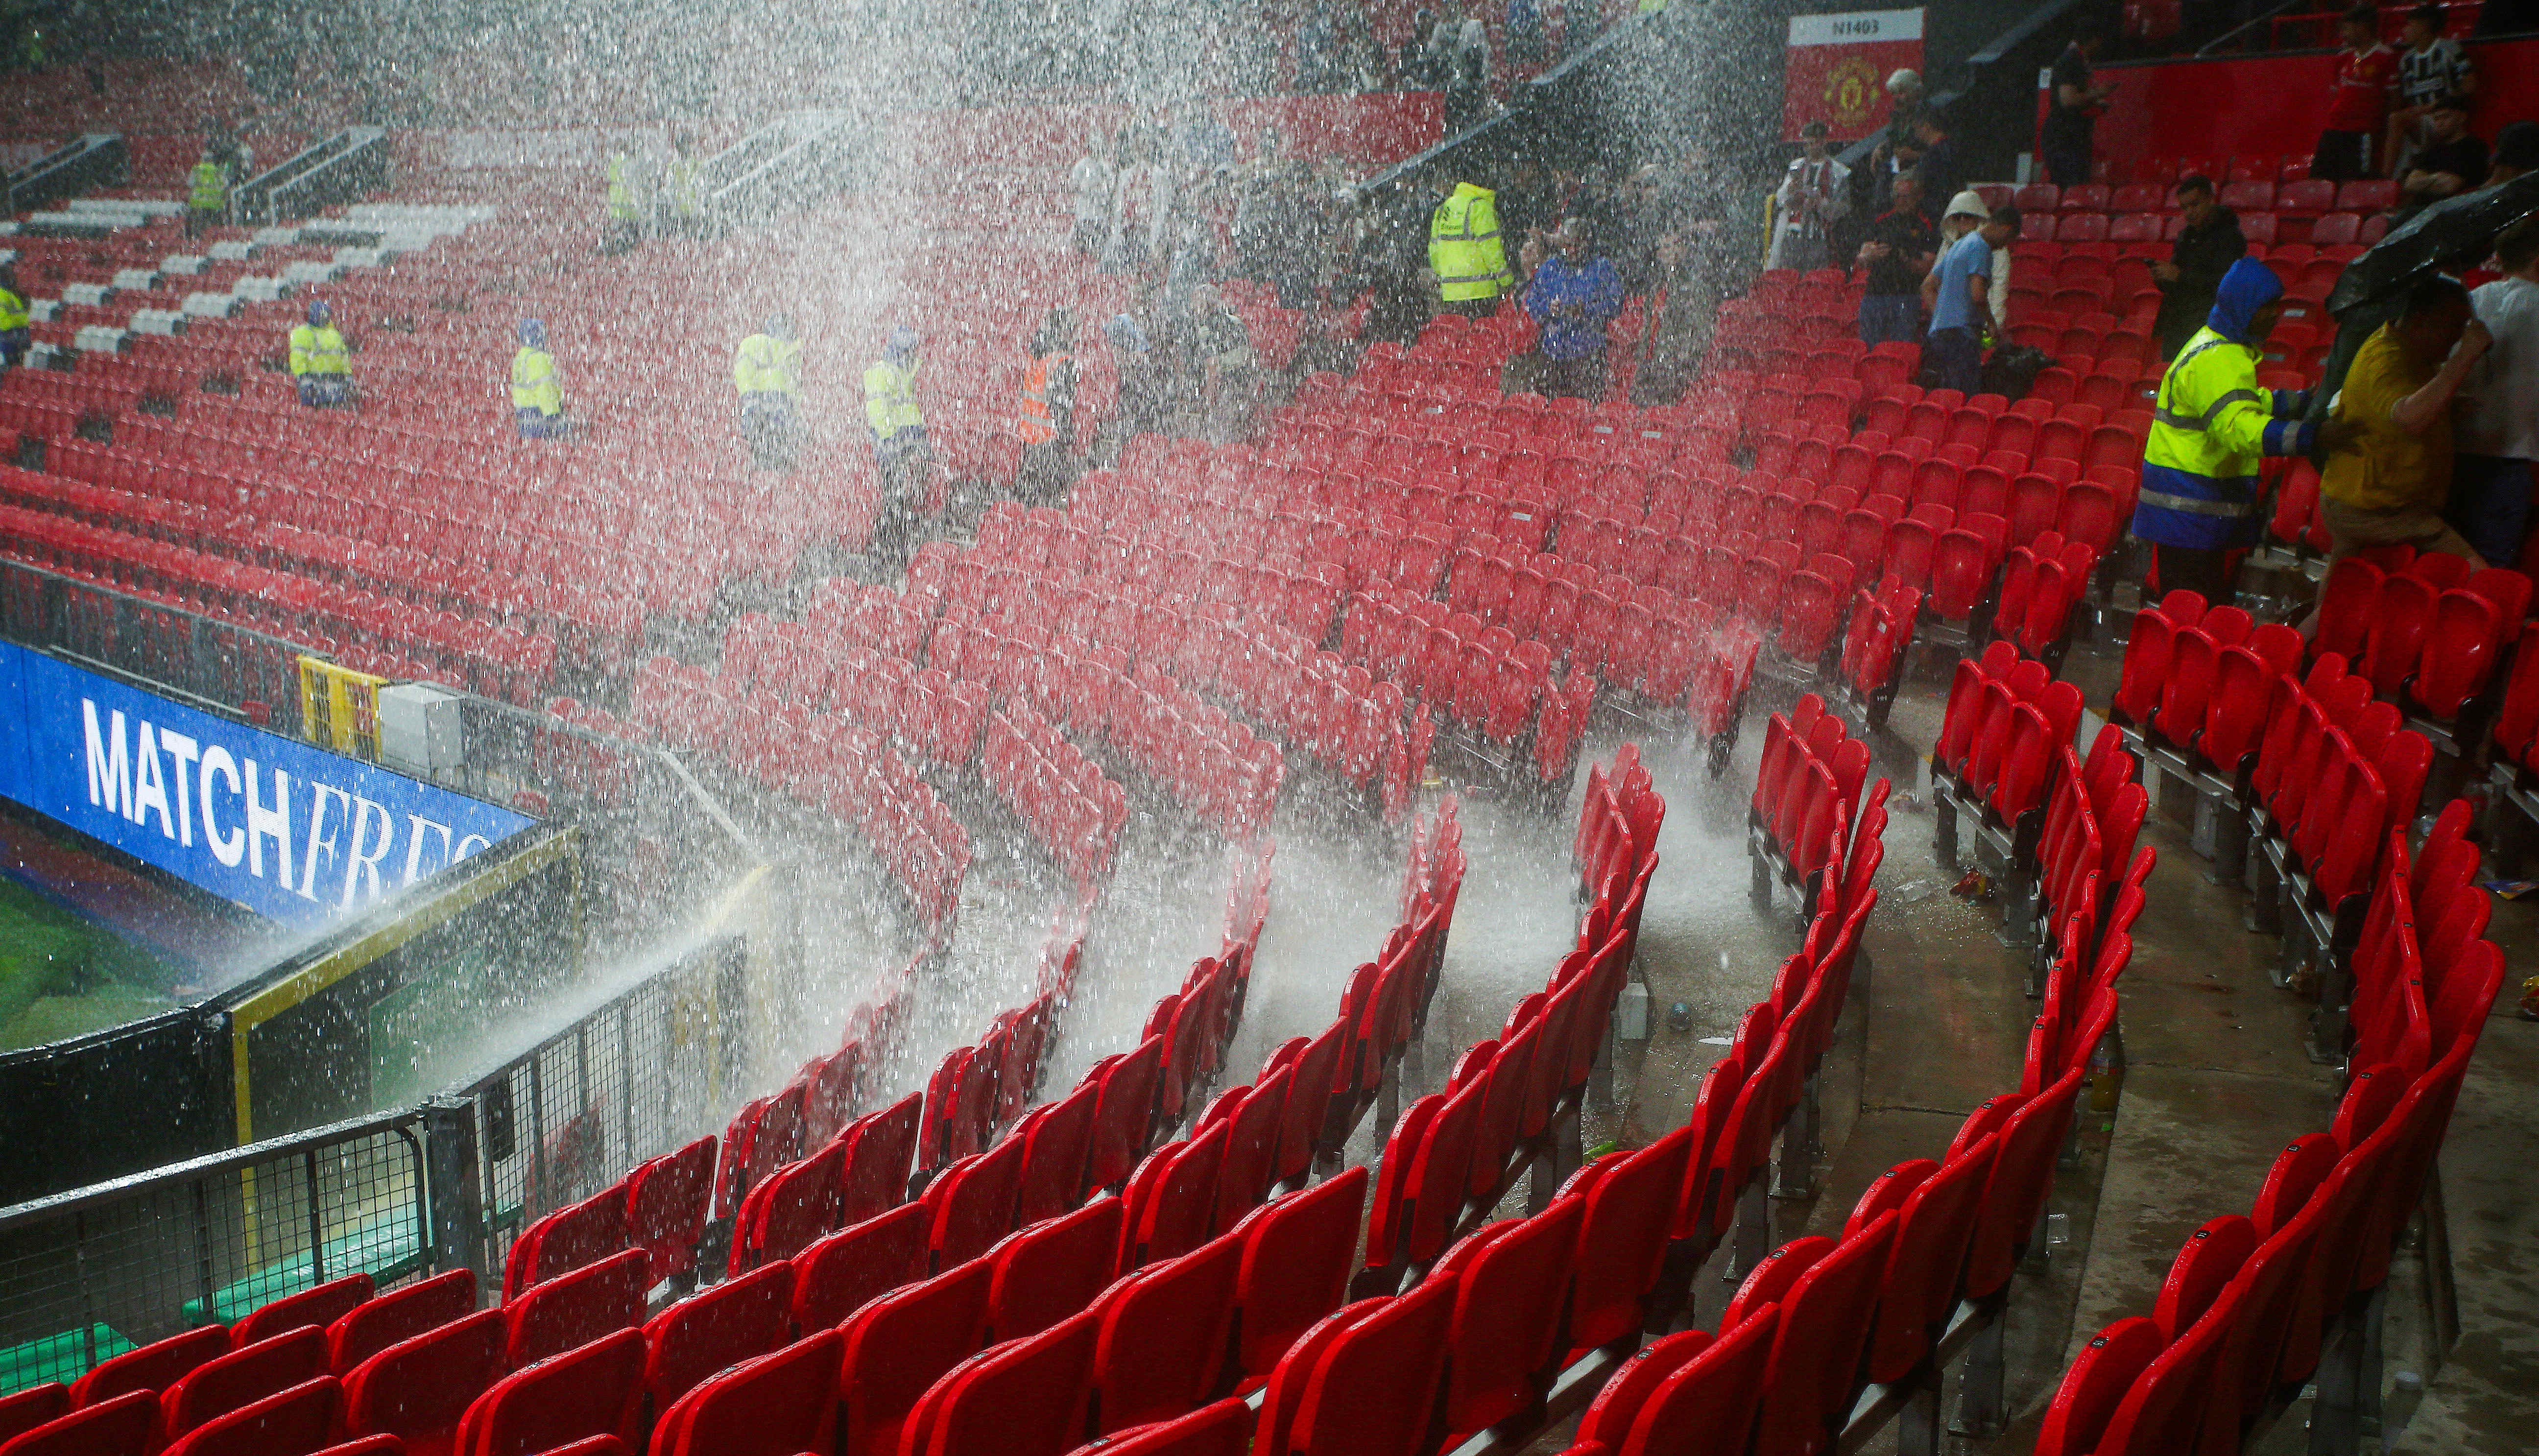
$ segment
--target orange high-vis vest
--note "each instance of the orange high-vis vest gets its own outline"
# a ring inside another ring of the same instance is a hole
[[[1071,357],[1064,353],[1054,353],[1032,362],[1023,379],[1016,422],[1017,435],[1027,444],[1043,444],[1056,440],[1057,432],[1048,397],[1048,385],[1052,368]]]

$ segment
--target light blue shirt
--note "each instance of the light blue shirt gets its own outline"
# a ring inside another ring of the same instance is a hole
[[[1969,233],[1946,249],[1939,264],[1939,282],[1930,329],[1933,333],[1952,328],[1970,328],[1974,326],[1968,281],[1979,276],[1989,282],[1991,271],[1991,250],[1978,230]]]

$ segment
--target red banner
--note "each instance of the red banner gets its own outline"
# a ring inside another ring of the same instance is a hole
[[[1790,19],[1784,104],[1784,141],[1799,141],[1801,127],[1814,120],[1826,121],[1835,142],[1861,139],[1884,124],[1892,103],[1885,90],[1885,79],[1898,68],[1919,70],[1923,63],[1923,10],[1911,9],[1799,16]]]

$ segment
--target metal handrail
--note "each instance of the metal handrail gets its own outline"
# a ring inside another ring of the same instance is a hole
[[[154,1186],[244,1168],[295,1151],[406,1129],[422,1119],[419,1107],[406,1107],[371,1114],[162,1166],[78,1189],[68,1190],[0,1210],[0,1230],[92,1208]]]

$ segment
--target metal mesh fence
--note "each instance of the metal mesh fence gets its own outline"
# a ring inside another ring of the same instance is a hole
[[[380,1284],[431,1269],[433,1258],[421,1114],[409,1111],[341,1124],[0,1212],[0,1395],[49,1380],[70,1381],[105,1358],[200,1324],[231,1322],[273,1300],[346,1275],[365,1272]]]
[[[489,1269],[499,1269],[514,1237],[536,1217],[593,1194],[635,1165],[714,1131],[737,1047],[742,943],[729,937],[673,962],[458,1093],[475,1108],[479,1184]]]

